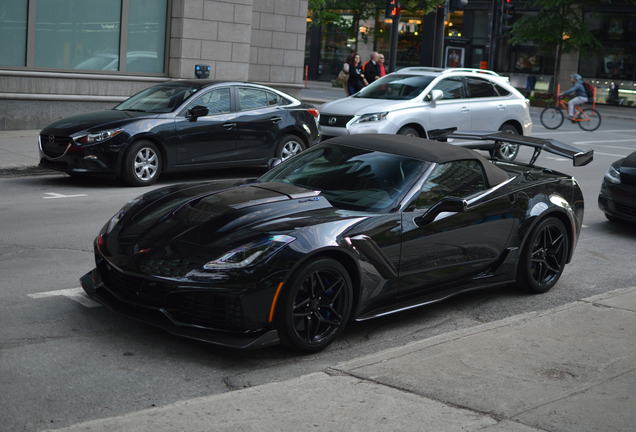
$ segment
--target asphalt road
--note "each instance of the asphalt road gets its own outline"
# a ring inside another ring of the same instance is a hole
[[[337,362],[427,337],[532,310],[540,310],[618,288],[636,285],[633,259],[636,255],[636,228],[608,223],[595,204],[602,176],[610,163],[636,149],[636,127],[632,121],[605,119],[601,129],[591,134],[568,124],[553,133],[535,125],[536,136],[550,136],[597,152],[595,160],[587,167],[573,168],[571,162],[543,154],[538,164],[574,174],[581,184],[586,200],[585,226],[573,260],[554,289],[545,295],[528,296],[509,288],[494,289],[463,295],[433,306],[351,326],[340,339],[324,352],[307,356],[295,356],[278,347],[252,352],[238,352],[181,339],[114,314],[102,307],[95,307],[72,295],[75,291],[61,291],[79,287],[78,279],[92,267],[91,241],[105,221],[128,200],[150,188],[124,188],[107,181],[75,182],[61,175],[1,178],[0,186],[0,431],[28,431],[59,427],[81,421],[121,414],[198,396],[228,391],[320,370]],[[212,178],[254,177],[260,172],[235,170],[166,178],[159,185]]]

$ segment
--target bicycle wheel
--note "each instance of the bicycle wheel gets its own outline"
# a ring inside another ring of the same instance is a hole
[[[577,121],[580,128],[586,131],[593,131],[599,128],[601,123],[601,116],[599,112],[591,108],[587,108],[582,110]]]
[[[541,124],[547,129],[555,129],[559,128],[562,124],[564,120],[564,116],[562,111],[560,108],[552,107],[547,107],[541,112],[540,117]]]

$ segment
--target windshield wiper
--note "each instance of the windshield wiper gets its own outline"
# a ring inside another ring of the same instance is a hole
[[[134,109],[131,108],[127,109],[123,109],[124,111],[141,112],[147,112],[144,110],[138,109]]]

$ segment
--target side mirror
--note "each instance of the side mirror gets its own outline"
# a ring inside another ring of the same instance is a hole
[[[438,215],[443,212],[454,212],[458,213],[465,212],[468,204],[466,200],[450,196],[452,197],[446,197],[442,199],[429,208],[422,216],[418,218],[418,224],[426,224],[432,222],[436,217]]]
[[[206,116],[209,112],[208,108],[204,106],[200,105],[196,105],[188,110],[186,113],[186,117],[191,121],[195,121],[199,117]]]
[[[281,163],[282,163],[282,160],[279,158],[272,158],[268,160],[268,165],[267,163],[268,169],[269,170],[270,170]]]
[[[433,104],[437,103],[435,102],[443,98],[443,94],[442,90],[436,89],[435,89],[431,91],[430,96],[430,100],[432,104]]]

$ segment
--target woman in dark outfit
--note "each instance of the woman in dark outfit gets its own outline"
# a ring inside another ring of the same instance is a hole
[[[368,83],[364,77],[360,56],[356,53],[349,64],[349,73],[348,86],[349,94],[352,95],[356,93],[368,84]]]

